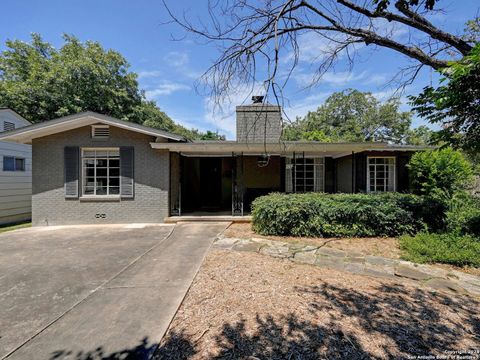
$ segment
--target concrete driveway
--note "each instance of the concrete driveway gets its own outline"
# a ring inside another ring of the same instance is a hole
[[[94,226],[24,229],[0,235],[0,359],[117,359],[121,358],[148,359],[152,355],[181,302],[214,238],[226,228],[226,223],[187,223],[178,225],[140,226]]]

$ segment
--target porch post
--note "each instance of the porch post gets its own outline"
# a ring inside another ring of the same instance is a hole
[[[181,163],[180,153],[170,153],[170,187],[169,191],[170,197],[170,216],[181,216]]]
[[[232,216],[238,215],[243,216],[243,183],[243,151],[240,155],[236,155],[232,151],[232,157],[234,163],[232,169]]]
[[[356,168],[355,157],[355,153],[356,152],[352,151],[352,193],[355,193],[356,191]]]

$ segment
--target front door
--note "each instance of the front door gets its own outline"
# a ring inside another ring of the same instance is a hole
[[[222,195],[221,191],[222,187],[222,158],[200,158],[200,202],[202,210],[209,211],[215,211],[220,209],[221,205]]]

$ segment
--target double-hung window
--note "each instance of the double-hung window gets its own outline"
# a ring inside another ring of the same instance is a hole
[[[367,176],[368,192],[379,192],[396,191],[396,175],[395,170],[396,166],[395,161],[395,157],[367,157]]]
[[[82,195],[87,196],[120,196],[120,156],[118,148],[112,148],[104,149],[101,148],[97,149],[82,149]]]
[[[286,174],[285,178],[286,192],[296,192],[300,193],[307,192],[324,192],[324,157],[309,157],[299,156],[301,157],[286,158]]]

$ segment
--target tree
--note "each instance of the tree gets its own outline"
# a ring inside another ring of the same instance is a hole
[[[412,81],[423,66],[439,69],[446,67],[449,61],[466,55],[472,50],[471,40],[449,33],[434,25],[428,18],[438,10],[433,10],[435,0],[418,1],[414,0],[355,0],[226,0],[209,2],[210,21],[202,19],[200,24],[193,23],[186,16],[178,17],[165,5],[172,21],[186,31],[218,44],[221,50],[220,56],[205,73],[204,77],[218,101],[236,90],[239,84],[257,84],[263,80],[267,94],[272,93],[277,99],[281,96],[283,87],[298,64],[301,48],[300,37],[309,34],[323,41],[313,62],[317,70],[317,76],[312,77],[313,84],[343,56],[353,66],[358,48],[364,45],[374,48],[388,48],[414,61],[412,65],[399,71],[399,80],[404,86]],[[399,27],[408,30],[411,35],[400,39],[394,36]],[[291,61],[284,61],[290,55]],[[258,73],[262,74],[259,80]]]
[[[473,179],[473,170],[471,165],[461,152],[448,148],[427,151],[415,153],[412,157],[408,165],[410,172],[410,177],[413,191],[418,194],[440,199],[451,199],[456,192],[461,192],[468,188]]]
[[[105,50],[98,42],[88,41],[83,43],[73,36],[64,35],[64,44],[59,50],[55,49],[37,34],[33,34],[31,43],[26,43],[18,40],[6,42],[7,48],[0,56],[0,106],[12,108],[27,119],[35,123],[88,110],[180,134],[190,138],[195,138],[201,135],[197,130],[188,130],[177,124],[153,102],[146,100],[143,92],[138,87],[137,75],[129,70],[129,64],[121,54],[112,50]]]
[[[200,136],[200,140],[222,140],[220,141],[226,140],[225,136],[218,133],[218,131],[214,132],[207,130],[208,131]]]
[[[406,143],[412,135],[411,124],[411,113],[399,111],[399,99],[391,99],[381,104],[371,93],[361,92],[357,90],[350,89],[341,92],[337,92],[328,97],[324,104],[315,111],[310,113],[285,128],[285,137],[288,141],[300,139],[309,140],[316,140],[325,142],[338,141],[354,142],[373,141],[381,141],[393,143]]]
[[[470,53],[460,61],[449,63],[449,66],[441,71],[444,76],[442,82],[447,84],[434,88],[430,86],[424,88],[422,93],[417,96],[410,97],[413,105],[413,110],[433,124],[441,124],[442,130],[435,134],[435,139],[438,143],[442,141],[473,154],[480,152],[480,85],[480,43]]]

